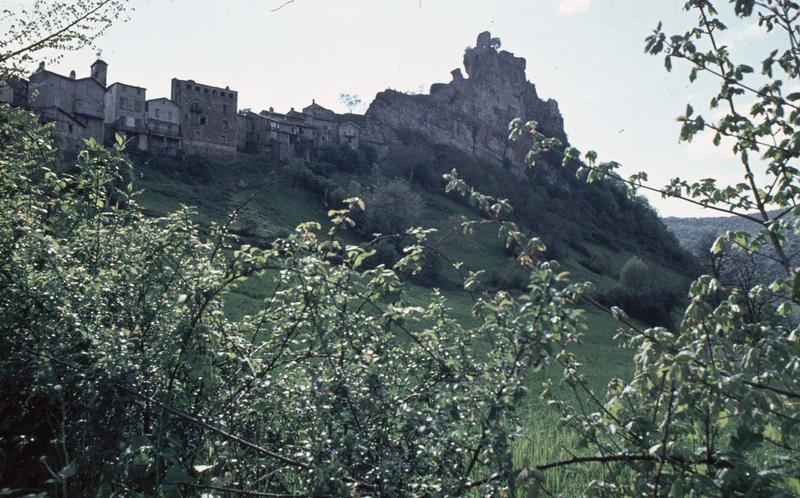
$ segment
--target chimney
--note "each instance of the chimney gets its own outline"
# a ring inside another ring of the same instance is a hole
[[[273,113],[274,111],[274,107],[270,107],[269,110],[270,113]]]
[[[45,70],[45,61],[42,61],[39,63],[38,70],[42,71]]]
[[[70,79],[75,80],[76,78],[76,72],[73,70],[71,70],[69,76]]]

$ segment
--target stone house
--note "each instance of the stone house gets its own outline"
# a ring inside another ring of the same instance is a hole
[[[148,146],[150,151],[170,155],[177,155],[182,148],[181,117],[181,107],[164,97],[155,99],[147,100],[145,104],[147,139]]]
[[[114,142],[116,134],[123,136],[129,143],[128,147],[143,150],[148,150],[146,107],[146,88],[120,83],[115,83],[106,88],[105,103],[106,141],[109,145]]]
[[[366,124],[364,116],[353,114],[346,114],[342,115],[337,115],[337,142],[349,145],[351,148],[356,149],[360,146],[361,140],[361,134]]]
[[[315,142],[315,146],[320,146],[329,145],[335,143],[338,137],[338,124],[335,112],[320,105],[313,99],[312,104],[302,109],[302,113],[307,116],[308,124],[317,129],[317,134]]]
[[[253,153],[268,153],[278,160],[300,159],[309,160],[311,148],[313,147],[316,134],[316,129],[305,120],[294,116],[278,113],[272,109],[262,111],[257,114],[250,111],[244,112],[239,115],[237,126],[240,134],[239,141],[239,151]]]
[[[355,114],[339,114],[318,104],[312,99],[312,104],[304,108],[301,114],[291,110],[289,115],[299,119],[303,117],[306,124],[316,129],[315,142],[316,147],[340,143],[349,144],[353,149],[358,148],[361,141],[361,134],[366,124],[364,116]]]
[[[75,149],[82,145],[83,140],[91,138],[102,144],[105,136],[105,97],[107,70],[107,64],[98,58],[91,66],[91,76],[77,79],[73,70],[68,77],[46,70],[44,63],[40,63],[39,67],[29,80],[27,96],[29,108],[36,113],[43,122],[53,122],[57,133],[63,138],[68,149]]]
[[[242,152],[258,154],[271,153],[273,148],[271,131],[269,121],[259,114],[248,110],[240,112],[237,116],[237,149]]]
[[[181,108],[181,127],[183,139],[183,146],[186,151],[192,153],[235,154],[237,147],[237,111],[238,93],[227,87],[223,88],[198,83],[192,80],[183,80],[172,78],[171,100]]]
[[[27,107],[28,91],[28,81],[22,78],[11,76],[4,81],[0,81],[0,101],[9,104],[14,107],[19,107],[23,108]]]

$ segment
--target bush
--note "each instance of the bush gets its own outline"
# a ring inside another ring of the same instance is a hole
[[[407,181],[398,178],[388,180],[380,179],[376,185],[362,195],[366,205],[366,228],[371,232],[377,232],[385,234],[402,234],[418,221],[424,207],[424,201],[420,195],[413,190]]]
[[[633,256],[626,262],[621,271],[618,283],[608,294],[600,297],[601,302],[610,306],[620,306],[628,315],[651,325],[669,327],[674,326],[672,313],[681,301],[682,292],[680,286],[669,282],[660,274],[651,270],[643,260],[637,256]]]

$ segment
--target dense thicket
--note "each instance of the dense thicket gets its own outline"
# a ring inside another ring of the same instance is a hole
[[[331,231],[322,234],[318,223],[308,223],[263,249],[241,245],[224,224],[202,233],[186,208],[164,218],[144,217],[125,175],[132,165],[119,150],[88,144],[75,163],[62,169],[50,135],[30,114],[2,107],[0,113],[0,448],[0,484],[15,494],[180,496],[207,490],[318,496],[464,494],[473,489],[493,495],[514,485],[511,442],[519,426],[513,411],[525,393],[526,372],[558,351],[576,332],[578,313],[564,303],[576,301],[579,288],[563,284],[554,264],[527,260],[531,289],[518,299],[505,292],[482,295],[475,305],[476,327],[466,327],[454,320],[445,300],[434,291],[425,307],[406,305],[400,275],[422,271],[424,230],[413,230],[409,236],[419,244],[400,247],[401,259],[391,265],[363,265],[373,254],[371,242],[356,247],[338,236],[354,225],[352,213],[364,207],[361,200],[349,199],[344,209],[331,211]],[[258,274],[269,274],[269,293],[260,312],[233,322],[224,315],[224,292],[243,278]]]

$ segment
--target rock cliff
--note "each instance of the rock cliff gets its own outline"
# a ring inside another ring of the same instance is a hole
[[[524,169],[524,158],[528,148],[524,143],[512,144],[508,142],[508,123],[516,118],[538,121],[540,131],[549,136],[565,139],[563,122],[556,100],[542,100],[537,94],[535,86],[526,79],[526,60],[506,51],[498,51],[496,41],[488,31],[479,35],[476,46],[465,51],[464,62],[467,78],[458,68],[452,71],[452,82],[433,84],[428,95],[409,95],[389,89],[378,94],[366,113],[367,123],[365,138],[368,142],[389,146],[402,142],[403,134],[413,133],[420,134],[435,143],[444,144],[472,154],[480,159],[506,165],[519,172]]]

